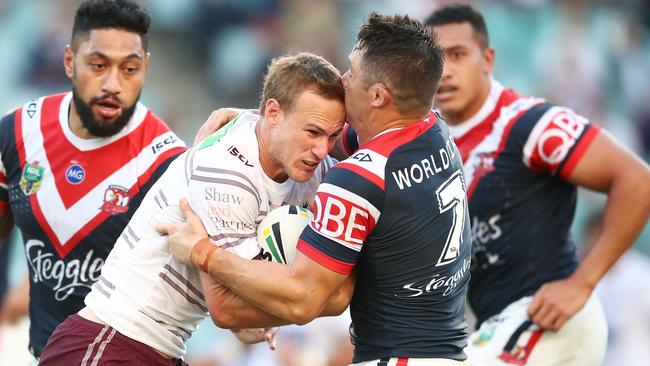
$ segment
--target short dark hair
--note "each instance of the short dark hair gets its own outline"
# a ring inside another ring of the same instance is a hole
[[[305,52],[294,55],[284,56],[273,59],[264,80],[260,108],[261,114],[264,115],[265,106],[267,101],[272,98],[277,100],[286,112],[290,112],[293,108],[297,98],[303,91],[310,91],[329,100],[335,100],[343,103],[345,99],[345,92],[341,80],[340,72],[330,63],[320,56]]]
[[[396,107],[400,113],[411,113],[426,114],[431,108],[434,95],[441,78],[444,60],[444,51],[437,43],[435,33],[420,22],[405,15],[384,16],[373,12],[358,33],[356,49],[364,52],[361,65],[366,81],[369,85],[379,82],[384,84],[390,91]]]
[[[452,4],[437,9],[426,19],[425,24],[428,26],[437,26],[455,23],[461,23],[468,22],[471,26],[478,39],[480,46],[484,48],[489,46],[489,39],[486,24],[484,18],[481,13],[470,5],[460,4]]]
[[[98,29],[118,29],[136,33],[140,36],[144,50],[146,51],[148,47],[147,33],[150,25],[150,16],[148,10],[134,1],[130,0],[84,0],[77,10],[75,15],[71,40],[72,47],[76,49],[79,42],[88,38],[90,31]]]

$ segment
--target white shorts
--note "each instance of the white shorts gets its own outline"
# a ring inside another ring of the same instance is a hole
[[[583,308],[564,324],[558,332],[542,330],[531,322],[527,314],[527,310],[533,297],[525,297],[511,304],[501,313],[486,320],[477,331],[470,335],[468,346],[465,351],[471,364],[483,366],[523,365],[534,366],[593,366],[602,365],[607,343],[607,323],[601,304],[596,296],[592,295]]]
[[[380,359],[352,364],[349,366],[471,366],[467,361],[458,361],[449,359],[437,358],[398,358],[394,357],[389,359]]]

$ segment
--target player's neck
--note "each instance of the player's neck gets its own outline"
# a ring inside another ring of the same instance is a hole
[[[259,162],[265,175],[274,181],[280,183],[282,183],[288,179],[288,175],[282,170],[273,157],[270,147],[270,141],[268,131],[264,131],[261,126],[261,122],[256,125],[255,132],[258,145]]]
[[[487,101],[490,95],[491,90],[492,86],[492,82],[491,78],[482,84],[479,94],[475,99],[470,102],[467,106],[457,113],[442,113],[446,123],[453,126],[460,125],[466,122],[476,115]]]
[[[396,111],[388,110],[377,110],[372,112],[367,120],[363,125],[367,127],[357,131],[360,145],[362,145],[366,143],[376,136],[385,131],[404,127],[420,121],[426,116],[409,116],[400,114]]]

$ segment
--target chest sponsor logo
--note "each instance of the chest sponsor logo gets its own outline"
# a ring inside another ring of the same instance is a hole
[[[229,153],[239,159],[245,165],[251,167],[254,165],[250,164],[248,159],[244,157],[244,155],[240,153],[236,147],[232,146],[227,149],[227,150]]]
[[[26,163],[22,173],[19,185],[21,189],[26,196],[36,193],[40,189],[42,178],[43,180],[44,168],[39,166],[37,160],[32,163]]]
[[[49,283],[54,294],[54,298],[58,301],[64,301],[78,289],[83,289],[84,293],[91,288],[92,284],[97,281],[100,275],[104,260],[100,257],[95,256],[92,249],[82,258],[67,261],[57,258],[55,254],[44,251],[45,244],[41,241],[33,239],[27,242],[25,247],[28,263],[31,269],[31,281],[34,283]]]
[[[206,187],[204,193],[205,191],[205,199],[209,201],[231,204],[229,203],[240,205],[242,202],[243,198],[239,196],[232,194],[220,192],[219,190],[213,187]]]
[[[117,185],[109,185],[104,194],[104,202],[101,208],[103,211],[107,212],[112,215],[120,214],[128,211],[129,194],[129,190],[127,188]]]
[[[217,229],[222,229],[245,230],[256,230],[256,225],[251,223],[243,222],[236,219],[230,219],[226,217],[217,217],[209,217]]]
[[[472,240],[473,244],[472,251],[473,261],[472,263],[473,269],[485,269],[491,266],[503,264],[504,262],[498,253],[493,250],[498,246],[492,246],[488,244],[498,239],[502,236],[503,232],[499,224],[501,218],[501,214],[496,214],[483,221],[474,215],[471,226],[472,232]]]
[[[66,180],[71,184],[75,185],[80,184],[85,179],[86,173],[84,169],[81,165],[77,164],[71,164],[66,171],[65,176]]]
[[[153,154],[156,154],[162,150],[165,146],[173,144],[177,142],[178,141],[176,137],[172,135],[157,143],[151,146],[151,147]]]

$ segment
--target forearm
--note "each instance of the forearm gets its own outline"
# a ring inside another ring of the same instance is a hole
[[[14,226],[13,216],[9,208],[5,206],[4,211],[0,212],[0,245],[6,245],[6,241],[9,237]]]
[[[203,287],[204,294],[212,320],[218,326],[226,329],[261,328],[266,328],[289,324],[288,322],[271,315],[241,298],[241,297],[213,279],[207,273],[201,272],[201,280]]]
[[[246,260],[219,248],[212,254],[207,267],[209,274],[217,281],[223,284],[247,301],[274,316],[290,323],[303,324],[308,322],[320,314],[333,289],[317,285],[313,279],[318,277],[318,273],[311,273],[306,276],[299,276],[291,267],[281,264],[264,261],[252,261]]]
[[[618,259],[634,242],[647,222],[650,214],[650,191],[648,182],[643,175],[634,174],[638,172],[632,171],[619,180],[612,182],[609,192],[604,214],[602,230],[591,249],[572,277],[581,281],[593,288],[609,269]]]

